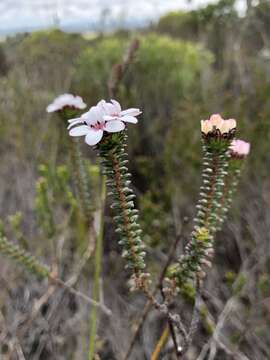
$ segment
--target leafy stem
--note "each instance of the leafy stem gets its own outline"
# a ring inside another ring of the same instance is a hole
[[[130,179],[131,175],[128,171],[127,165],[128,163],[127,154],[125,151],[127,137],[125,132],[114,134],[105,138],[103,142],[98,145],[99,154],[102,160],[103,171],[107,178],[107,184],[110,189],[109,194],[113,200],[112,207],[115,212],[114,220],[117,226],[116,231],[120,236],[119,244],[123,247],[122,255],[127,262],[126,267],[132,270],[132,288],[137,289],[141,287],[147,276],[143,271],[145,267],[144,256],[145,258],[144,246],[141,237],[141,229],[138,220],[138,211],[135,207],[134,201],[135,195],[133,191],[130,187]]]

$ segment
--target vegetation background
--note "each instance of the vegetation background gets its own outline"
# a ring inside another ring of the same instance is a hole
[[[235,11],[234,0],[221,0],[216,4],[185,12],[173,12],[162,17],[157,23],[137,32],[121,30],[108,34],[99,33],[94,36],[64,33],[56,29],[12,36],[0,43],[0,202],[1,232],[55,268],[64,280],[76,276],[76,288],[91,296],[94,267],[94,256],[87,245],[87,231],[80,206],[74,194],[67,131],[58,116],[48,116],[45,109],[55,96],[67,92],[81,95],[89,107],[102,98],[108,99],[108,82],[113,66],[121,61],[126,48],[135,37],[139,40],[139,47],[119,86],[117,98],[125,107],[136,106],[143,110],[139,124],[129,128],[130,165],[148,251],[147,261],[152,272],[158,277],[175,237],[181,232],[181,241],[175,253],[181,253],[191,228],[200,181],[201,156],[199,120],[208,118],[210,114],[218,112],[225,118],[232,117],[238,120],[239,132],[244,140],[251,142],[251,151],[229,219],[215,244],[216,254],[213,267],[208,274],[203,292],[204,305],[201,309],[201,322],[192,347],[185,359],[235,359],[268,360],[270,352],[270,177],[270,4],[267,0],[247,1],[247,11],[243,17]],[[40,281],[1,256],[0,267],[0,359],[87,359],[90,324],[90,306],[63,289],[52,289],[46,280]],[[127,279],[112,222],[109,202],[106,206],[101,273],[101,297],[114,314],[111,320],[99,312],[97,336],[95,342],[96,359],[121,360],[127,352],[145,301],[142,295],[128,293]],[[150,310],[129,359],[150,359],[164,328],[164,321],[155,310]],[[100,187],[99,172],[94,151],[84,144],[83,149],[89,172],[93,211],[100,207]],[[186,321],[190,320],[193,296],[191,288],[175,305]],[[169,339],[160,354],[160,359],[174,359]],[[82,268],[77,267],[86,252],[90,257]]]

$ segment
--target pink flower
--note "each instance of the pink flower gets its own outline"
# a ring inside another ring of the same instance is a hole
[[[249,154],[250,150],[250,143],[244,141],[239,139],[238,139],[231,141],[230,149],[232,156],[241,158],[245,157]]]
[[[73,108],[80,110],[85,108],[87,105],[85,104],[80,96],[75,96],[71,94],[62,94],[54,99],[52,103],[48,105],[46,110],[50,113],[62,110],[66,107]]]
[[[112,99],[112,103],[106,103],[105,100],[101,100],[96,106],[91,107],[89,111],[83,114],[78,118],[73,119],[69,120],[70,125],[68,127],[70,136],[85,136],[85,142],[89,145],[95,145],[102,139],[104,131],[111,133],[123,131],[125,127],[125,122],[132,122],[136,124],[137,120],[134,115],[139,115],[140,111],[137,109],[129,109],[125,111],[121,111],[121,107],[119,103],[113,100]],[[77,126],[79,124],[83,125]]]
[[[232,119],[225,120],[218,114],[213,114],[210,118],[209,120],[201,120],[201,131],[205,138],[206,137],[210,136],[220,138],[232,138],[235,132],[236,126],[236,120]]]
[[[138,121],[136,117],[142,113],[138,108],[130,108],[122,111],[121,106],[117,101],[112,99],[111,102],[106,102],[102,99],[102,105],[106,114],[103,119],[107,121],[114,120],[119,120],[124,122],[136,124]]]

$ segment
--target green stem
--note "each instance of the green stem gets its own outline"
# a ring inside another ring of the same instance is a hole
[[[72,165],[74,169],[74,177],[76,189],[78,194],[79,200],[83,209],[83,212],[86,218],[88,223],[91,224],[92,220],[92,210],[90,193],[89,186],[88,182],[89,178],[87,175],[86,167],[84,161],[81,151],[80,144],[77,138],[72,140],[71,145],[71,155]]]
[[[102,248],[103,244],[104,224],[104,211],[106,196],[106,179],[104,175],[102,177],[101,200],[101,204],[100,219],[98,235],[96,244],[95,255],[95,268],[93,288],[92,295],[93,300],[99,303],[100,287],[100,278],[102,262]],[[91,311],[90,318],[90,331],[89,348],[88,359],[93,360],[95,353],[95,347],[97,328],[97,312],[98,310],[96,306],[93,306]]]
[[[198,211],[194,220],[195,224],[191,239],[188,243],[185,248],[184,254],[179,258],[178,263],[172,271],[172,275],[176,280],[178,289],[181,290],[189,279],[194,280],[196,275],[204,278],[205,274],[202,268],[204,266],[211,266],[211,260],[213,252],[213,246],[214,236],[217,230],[220,220],[219,216],[222,205],[222,199],[225,182],[225,178],[228,174],[228,165],[229,157],[228,146],[225,142],[221,148],[212,149],[203,142],[203,171],[202,173],[203,183],[200,189],[200,198],[197,207]]]
[[[17,263],[17,264],[22,266],[30,272],[41,278],[45,278],[49,276],[50,271],[48,267],[39,262],[36,258],[17,245],[15,245],[8,241],[5,237],[0,234],[0,253]]]
[[[194,221],[200,226],[207,228],[211,234],[215,234],[217,224],[219,221],[218,217],[219,211],[222,206],[222,198],[224,190],[224,182],[227,175],[229,156],[228,151],[224,150],[219,152],[210,152],[205,145],[203,146],[204,156],[203,162],[204,166],[202,175],[203,179],[203,183],[200,189],[200,198],[197,207],[198,210],[197,215]]]
[[[243,159],[235,159],[231,158],[229,161],[228,173],[224,180],[224,186],[223,193],[221,201],[221,206],[218,215],[218,219],[219,221],[217,225],[217,231],[221,230],[222,226],[225,221],[227,217],[228,212],[231,206],[232,200],[233,202],[233,197],[236,192],[242,170],[242,165]]]
[[[130,269],[132,273],[130,284],[131,289],[135,290],[144,287],[150,274],[144,273],[145,265],[144,257],[145,257],[144,245],[141,238],[141,229],[138,220],[138,211],[135,207],[134,201],[136,197],[130,185],[130,178],[131,174],[128,171],[128,161],[127,154],[125,150],[127,137],[126,131],[106,138],[103,142],[99,144],[98,149],[101,159],[104,173],[107,177],[107,184],[110,190],[109,194],[113,201],[111,206],[115,212],[114,220],[117,227],[116,230],[120,237],[119,243],[123,249],[122,256],[126,261],[126,268]]]

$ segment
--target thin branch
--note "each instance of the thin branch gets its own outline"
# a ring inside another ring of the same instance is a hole
[[[171,337],[172,337],[174,349],[175,354],[177,358],[178,359],[181,354],[181,349],[182,351],[181,347],[178,346],[177,338],[175,332],[173,324],[171,320],[169,318],[168,320],[168,324],[170,332]]]
[[[100,200],[101,204],[99,216],[99,227],[97,231],[98,233],[96,244],[95,255],[95,268],[93,288],[92,292],[94,300],[101,302],[100,294],[101,286],[101,278],[102,262],[103,248],[104,226],[104,213],[106,201],[106,180],[105,176],[102,176],[101,183],[101,198]],[[95,347],[97,332],[97,326],[98,316],[97,309],[94,305],[91,310],[90,319],[90,335],[89,342],[88,359],[90,360],[94,359],[95,351]]]
[[[162,332],[162,333],[159,339],[151,356],[151,360],[158,360],[160,353],[162,349],[166,343],[168,338],[169,333],[169,329],[167,325]]]
[[[183,354],[187,351],[193,340],[194,335],[197,330],[200,317],[200,304],[201,300],[200,287],[200,282],[197,276],[196,281],[196,285],[195,292],[196,290],[195,297],[195,302],[194,304],[192,317],[188,334],[186,343],[184,345],[182,350],[182,354]]]
[[[120,83],[122,79],[128,68],[134,59],[135,54],[139,47],[139,40],[135,38],[135,39],[131,41],[126,51],[123,56],[122,61],[122,62],[115,64],[112,68],[110,76],[108,83],[108,89],[109,97],[113,98],[116,94]]]
[[[6,354],[7,358],[8,359],[9,359],[13,358],[12,353],[16,351],[17,357],[15,357],[19,360],[25,360],[25,355],[24,357],[23,351],[19,342],[18,337],[11,333],[12,335],[11,339],[9,338],[10,334],[10,333],[7,328],[5,323],[5,319],[2,312],[0,310],[0,344],[4,344],[7,343],[9,348],[9,354]]]
[[[86,302],[91,305],[93,305],[100,309],[102,312],[108,316],[111,316],[112,314],[111,310],[108,307],[101,303],[94,300],[83,293],[77,290],[72,287],[66,282],[65,282],[59,278],[49,275],[49,279],[53,285],[54,284],[55,284],[67,290],[79,298],[83,299]]]
[[[212,336],[209,340],[203,347],[197,359],[198,360],[204,360],[208,354],[207,359],[213,358],[216,349],[214,348],[217,346],[223,350],[228,356],[232,357],[237,360],[251,360],[245,355],[239,351],[234,351],[230,349],[228,345],[226,345],[227,339],[222,335],[221,331],[225,321],[229,313],[234,306],[233,302],[237,301],[235,297],[231,297],[226,304],[218,319],[217,323],[215,324],[213,318],[210,313],[205,302],[202,301],[202,305],[207,308],[207,320],[211,325],[215,329]],[[210,349],[210,355],[208,353]]]
[[[173,322],[169,317],[168,319],[168,323],[169,331],[173,341],[174,349],[175,354],[177,359],[178,359],[181,354],[181,350],[182,350],[178,345],[177,339],[174,327]],[[164,303],[165,301],[166,303],[166,296],[164,292],[163,285],[162,287],[162,282],[160,282],[160,291],[162,295]],[[162,273],[163,277],[164,277],[166,272]],[[184,335],[185,337],[185,333],[184,331]]]
[[[146,319],[151,308],[152,303],[148,300],[145,305],[140,318],[137,325],[136,330],[132,338],[128,349],[124,358],[124,360],[127,360],[130,356],[132,352],[134,346],[140,333]],[[166,262],[164,265],[159,277],[159,279],[153,292],[153,296],[155,296],[162,286],[162,284],[168,268],[174,257],[176,249],[181,239],[181,235],[177,235],[175,239],[169,250],[169,254]]]

